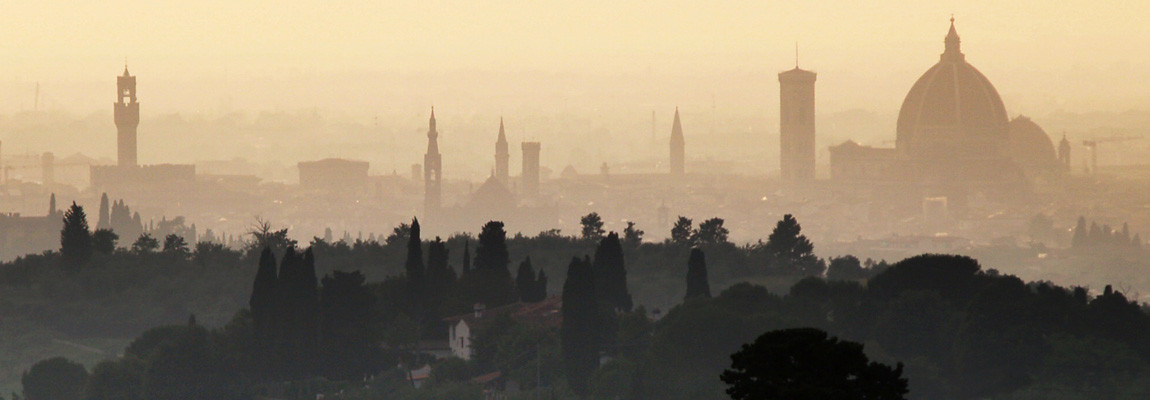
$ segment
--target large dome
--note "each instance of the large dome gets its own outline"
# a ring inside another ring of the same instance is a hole
[[[977,159],[1004,157],[1008,140],[1008,118],[1002,101],[996,90],[987,78],[965,60],[959,46],[960,41],[955,29],[952,18],[950,30],[944,41],[945,49],[938,62],[917,80],[903,102],[898,120],[896,145],[902,155],[918,158],[952,158]]]
[[[1057,165],[1057,157],[1053,142],[1045,131],[1028,117],[1021,115],[1009,122],[1009,141],[1010,145],[1009,156],[1017,162],[1025,166],[1046,166]]]

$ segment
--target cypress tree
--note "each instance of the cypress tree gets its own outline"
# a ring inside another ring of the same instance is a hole
[[[1080,216],[1074,229],[1071,244],[1072,247],[1082,247],[1086,245],[1088,241],[1088,234],[1086,222],[1085,218],[1082,216]]]
[[[253,332],[258,350],[262,352],[265,357],[271,348],[275,338],[275,328],[277,319],[277,306],[279,302],[277,298],[278,279],[276,273],[276,262],[274,254],[269,247],[265,247],[260,257],[257,272],[253,284],[249,304],[253,322]]]
[[[500,270],[510,275],[508,268],[510,263],[510,259],[506,244],[506,234],[503,223],[499,221],[489,221],[482,228],[479,238],[479,243],[476,251],[475,262],[476,269],[481,270]]]
[[[96,227],[97,230],[104,229],[112,229],[110,214],[110,209],[109,200],[107,194],[103,193],[101,197],[99,208],[98,221]]]
[[[698,297],[707,298],[711,297],[705,257],[704,252],[700,249],[696,248],[691,250],[689,257],[687,274],[686,279],[687,287],[685,300]]]
[[[301,296],[300,300],[301,322],[300,328],[301,334],[301,371],[305,374],[312,374],[318,372],[319,318],[320,320],[319,287],[318,277],[316,273],[315,260],[313,250],[309,247],[304,253],[302,258],[299,291]]]
[[[515,285],[508,267],[510,263],[509,255],[506,244],[506,234],[503,223],[498,221],[490,221],[484,225],[479,236],[479,243],[476,250],[474,268],[471,275],[468,279],[469,295],[473,301],[484,304],[489,307],[496,307],[515,302],[518,298],[515,293]]]
[[[544,270],[540,267],[535,286],[535,301],[544,301],[547,297],[547,291],[548,279],[546,274]]]
[[[586,395],[588,380],[598,365],[600,332],[602,319],[595,286],[595,280],[589,259],[574,257],[569,265],[562,295],[562,311],[563,323],[560,328],[561,350],[566,375],[572,391],[581,396]]]
[[[417,219],[413,218],[408,235],[407,254],[405,265],[407,284],[407,296],[408,315],[421,324],[425,319],[426,304],[425,296],[427,292],[427,272],[423,262],[422,243],[420,233],[421,228]]]
[[[536,289],[535,287],[537,278],[531,264],[530,257],[527,257],[524,261],[520,263],[517,273],[516,280],[516,288],[521,302],[535,302]]]
[[[302,279],[301,267],[302,259],[294,247],[288,247],[285,252],[280,264],[276,294],[277,304],[276,311],[277,319],[276,323],[277,359],[282,378],[293,379],[301,376],[300,359],[300,350],[303,340],[301,311],[299,283]]]
[[[426,278],[430,292],[428,293],[441,293],[452,285],[457,278],[455,271],[449,264],[449,251],[441,238],[437,237],[429,244],[426,273]]]
[[[464,276],[468,275],[471,271],[471,256],[469,248],[469,241],[465,239],[465,245],[462,258],[462,267],[461,274]]]
[[[596,287],[598,291],[600,300],[609,310],[618,311],[629,311],[632,306],[632,299],[627,288],[625,262],[621,243],[617,233],[613,232],[601,240],[595,254],[593,268]]]
[[[74,202],[71,207],[64,213],[63,222],[63,228],[61,231],[61,253],[65,261],[69,263],[73,267],[88,260],[92,253],[92,242],[91,235],[84,210]]]

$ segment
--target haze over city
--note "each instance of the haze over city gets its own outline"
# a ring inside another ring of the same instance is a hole
[[[678,106],[695,117],[687,136],[710,134],[713,117],[718,131],[755,132],[755,138],[778,134],[774,73],[793,65],[796,43],[803,67],[820,72],[818,104],[821,118],[859,110],[875,114],[850,129],[886,133],[890,131],[903,94],[938,48],[938,26],[954,13],[974,61],[996,84],[1012,115],[1048,116],[1053,113],[1120,113],[1145,110],[1150,104],[1150,78],[1139,72],[1149,66],[1150,27],[1138,19],[1150,6],[1135,2],[931,2],[894,1],[868,5],[833,2],[763,2],[704,7],[688,2],[649,2],[557,4],[512,1],[496,5],[441,2],[330,3],[324,2],[207,2],[191,8],[144,2],[118,1],[94,4],[48,1],[8,3],[4,10],[9,22],[0,31],[7,39],[0,49],[7,62],[0,80],[0,108],[7,114],[34,108],[35,84],[40,83],[40,109],[81,117],[108,113],[109,74],[125,61],[147,77],[145,120],[175,114],[212,119],[231,113],[315,111],[326,120],[372,126],[377,116],[401,152],[413,150],[418,141],[403,141],[431,104],[438,105],[457,140],[444,143],[445,148],[461,152],[472,146],[450,147],[488,132],[475,127],[501,114],[515,123],[511,134],[546,139],[575,132],[559,132],[542,120],[570,117],[586,121],[569,129],[600,143],[645,135],[651,110],[660,110],[660,122],[669,127],[668,109]],[[10,149],[42,150],[35,140],[52,139],[61,155],[82,151],[92,156],[112,156],[112,146],[90,142],[88,132],[48,132],[30,137],[6,137]],[[244,151],[208,148],[200,152],[176,151],[175,133],[157,130],[155,138],[141,138],[141,145],[157,150],[142,158],[151,163],[253,155]],[[286,140],[319,144],[285,159],[257,152],[254,156],[290,164],[294,159],[357,155],[329,135],[285,136]],[[718,157],[740,144],[731,139],[718,141],[706,155]],[[192,132],[231,145],[226,135],[206,130]],[[826,124],[827,135],[845,138],[848,133]],[[1060,122],[1048,130],[1077,129],[1073,122]]]
[[[1127,400],[1150,394],[1150,177],[1150,4],[1109,1],[834,2],[502,2],[204,1],[185,5],[118,0],[90,4],[48,0],[0,5],[0,255],[0,400],[727,400],[859,399],[880,400]]]

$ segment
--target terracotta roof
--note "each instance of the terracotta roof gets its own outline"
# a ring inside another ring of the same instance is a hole
[[[472,383],[483,384],[487,383],[499,378],[501,375],[501,371],[497,371],[485,374],[472,378],[471,381]]]
[[[478,318],[474,312],[445,318],[442,320],[454,324],[462,320],[467,322],[469,326],[475,327],[487,321],[493,320],[495,316],[507,315],[517,322],[531,323],[547,326],[559,326],[562,322],[562,297],[554,296],[539,302],[533,303],[518,302],[485,310],[481,312]]]

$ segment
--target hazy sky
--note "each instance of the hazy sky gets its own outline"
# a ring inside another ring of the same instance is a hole
[[[793,66],[795,42],[799,43],[802,66],[819,72],[819,104],[822,111],[869,108],[885,112],[895,111],[914,79],[938,59],[950,15],[954,13],[968,61],[983,71],[1000,90],[1011,114],[1048,112],[1063,109],[1091,111],[1150,109],[1150,2],[1114,0],[932,1],[904,0],[861,2],[823,0],[702,2],[666,1],[412,1],[283,1],[203,0],[197,2],[10,0],[0,3],[0,114],[30,107],[34,82],[41,82],[44,105],[77,112],[110,112],[115,76],[126,59],[141,81],[140,98],[152,110],[212,111],[224,101],[240,109],[338,108],[369,115],[380,104],[365,100],[385,96],[388,102],[424,107],[428,103],[483,97],[475,93],[457,93],[459,82],[476,73],[498,74],[477,89],[513,81],[519,76],[554,77],[578,83],[584,77],[636,76],[653,84],[652,94],[686,80],[705,80],[712,90],[697,90],[666,100],[669,104],[710,103],[717,92],[764,91],[741,102],[749,110],[773,111],[777,101],[776,72]],[[534,95],[544,99],[559,91],[543,79]]]

